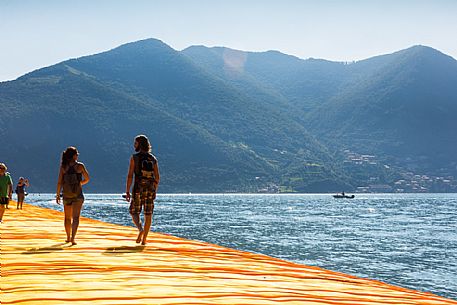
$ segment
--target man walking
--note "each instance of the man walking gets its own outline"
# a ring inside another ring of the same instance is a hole
[[[3,217],[5,210],[5,209],[9,202],[12,198],[12,192],[13,184],[12,179],[9,173],[5,171],[8,169],[4,163],[0,163],[0,223],[4,222],[3,221]]]
[[[145,245],[152,221],[153,209],[160,178],[158,162],[155,156],[151,154],[151,145],[147,137],[143,135],[135,136],[134,147],[136,153],[131,156],[126,185],[126,200],[130,202],[130,206],[129,211],[135,224],[139,231],[136,242]],[[144,207],[144,229],[140,217],[140,213]],[[132,196],[129,194],[133,180],[134,182]]]

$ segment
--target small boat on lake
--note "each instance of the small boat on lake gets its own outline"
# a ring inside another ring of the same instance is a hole
[[[342,198],[347,199],[351,199],[355,198],[355,195],[350,195],[352,196],[347,195],[343,192],[344,193],[338,193],[340,194],[333,195],[333,197],[338,199]]]

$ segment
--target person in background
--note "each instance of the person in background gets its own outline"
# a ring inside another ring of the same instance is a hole
[[[5,209],[9,202],[12,198],[12,192],[13,184],[12,179],[10,175],[7,171],[7,167],[4,163],[0,163],[0,223],[3,223],[3,217],[5,210]]]
[[[130,162],[126,185],[126,200],[130,202],[130,206],[129,211],[135,224],[139,231],[136,242],[145,245],[152,221],[153,209],[160,178],[158,162],[155,156],[151,154],[151,145],[147,137],[143,135],[138,135],[134,141],[134,148],[136,153],[130,158]],[[141,222],[140,214],[144,207],[144,229]],[[130,190],[134,178],[133,193],[131,197]]]
[[[16,186],[15,192],[17,195],[17,209],[21,209],[22,211],[22,207],[26,194],[25,187],[29,187],[29,180],[22,177],[20,177],[18,182]]]
[[[63,191],[63,201],[65,218],[64,221],[64,225],[67,237],[66,242],[70,242],[74,245],[76,245],[75,238],[79,225],[80,214],[84,200],[82,189],[82,186],[86,184],[91,180],[84,164],[78,161],[79,153],[75,147],[68,147],[62,154],[61,167],[60,165],[56,194],[56,203],[60,205],[60,192]]]

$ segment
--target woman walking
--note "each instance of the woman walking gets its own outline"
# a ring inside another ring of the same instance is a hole
[[[82,186],[86,184],[90,181],[89,175],[83,163],[78,161],[78,157],[79,153],[75,147],[68,147],[62,154],[62,158],[57,185],[56,198],[56,203],[60,205],[60,192],[63,191],[63,201],[65,217],[64,224],[67,237],[66,242],[70,242],[74,245],[76,245],[75,238],[79,224],[79,220],[84,198],[82,190]]]
[[[28,179],[24,179],[23,177],[20,177],[18,182],[16,186],[15,192],[17,195],[17,209],[21,209],[22,211],[22,207],[26,194],[27,194],[25,188],[30,186]]]

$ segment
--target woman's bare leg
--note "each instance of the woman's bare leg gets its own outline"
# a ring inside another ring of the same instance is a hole
[[[71,234],[71,243],[74,245],[76,245],[75,238],[79,225],[79,223],[80,215],[83,203],[83,200],[79,201],[77,201],[73,203],[72,219]]]
[[[73,209],[72,205],[65,205],[64,203],[64,212],[65,216],[64,223],[66,235],[67,235],[66,242],[70,242],[70,238],[72,222],[71,221]]]
[[[18,194],[17,197],[18,197],[17,200],[17,209],[20,209],[18,208],[22,209],[22,204],[25,198],[26,197],[22,194]]]

